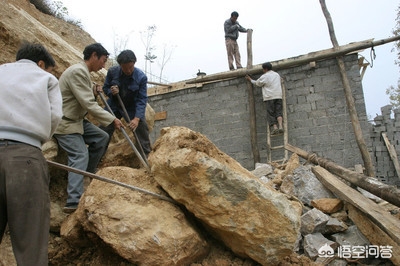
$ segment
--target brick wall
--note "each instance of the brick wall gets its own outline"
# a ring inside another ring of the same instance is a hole
[[[395,170],[394,165],[381,133],[385,133],[391,145],[393,145],[396,151],[396,155],[400,156],[400,110],[396,109],[392,114],[392,105],[388,105],[381,108],[381,115],[376,116],[374,119],[374,124],[371,124],[370,129],[370,133],[372,144],[373,155],[372,160],[376,167],[375,170],[376,176],[382,181],[394,185],[400,186],[400,180]]]
[[[352,167],[356,164],[363,164],[362,159],[354,135],[346,104],[340,73],[335,59],[316,62],[316,67],[312,68],[308,65],[277,71],[284,79],[286,90],[288,121],[289,143],[309,152],[314,152],[323,157],[328,158],[345,167]],[[250,170],[254,169],[250,138],[249,108],[246,81],[243,77],[230,80],[206,84],[200,88],[192,88],[175,91],[165,94],[150,96],[149,103],[156,112],[167,111],[167,120],[156,121],[151,137],[153,142],[158,138],[161,128],[169,126],[184,126],[201,133],[207,137],[219,148]],[[369,135],[370,131],[366,113],[358,62],[357,53],[344,57],[348,77],[355,101],[365,140],[370,148]],[[258,145],[262,162],[267,162],[266,139],[266,111],[265,104],[262,100],[261,88],[254,88]],[[284,153],[274,152],[271,160],[276,160],[282,158]]]

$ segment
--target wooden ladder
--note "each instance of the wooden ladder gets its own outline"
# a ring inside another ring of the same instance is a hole
[[[283,79],[281,77],[282,95],[282,104],[283,126],[284,132],[285,133],[272,136],[270,135],[271,131],[269,125],[267,125],[267,152],[268,160],[267,158],[268,163],[275,162],[286,162],[288,159],[288,150],[285,149],[285,147],[288,143],[288,128],[287,117],[286,96],[286,91]],[[283,149],[284,151],[284,158],[277,160],[272,161],[272,151],[275,150],[280,150]],[[275,141],[282,137],[282,145],[272,146],[271,145],[271,139],[272,137]]]

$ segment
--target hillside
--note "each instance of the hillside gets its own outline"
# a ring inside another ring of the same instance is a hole
[[[64,70],[70,65],[75,63],[82,58],[82,52],[85,46],[96,41],[89,34],[77,26],[66,22],[49,15],[43,14],[32,5],[28,0],[0,0],[0,47],[2,52],[0,58],[0,64],[15,61],[15,55],[22,40],[42,43],[54,57],[57,67],[54,74],[59,77]]]

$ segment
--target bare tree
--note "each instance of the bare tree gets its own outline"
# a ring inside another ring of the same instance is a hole
[[[113,28],[113,53],[111,57],[112,62],[112,66],[116,64],[116,59],[118,55],[121,51],[125,50],[128,42],[129,40],[129,36],[132,31],[123,37],[119,36]]]
[[[146,75],[148,74],[147,67],[148,67],[148,63],[150,63],[150,69],[149,73],[151,77],[151,65],[157,57],[157,56],[152,53],[155,49],[155,48],[152,43],[157,27],[154,25],[150,25],[152,26],[148,26],[146,30],[142,32],[141,33],[141,40],[145,47],[145,71]]]
[[[159,80],[160,84],[162,81],[163,71],[165,67],[165,66],[169,61],[171,58],[173,52],[176,46],[171,46],[169,49],[166,44],[164,44],[163,49],[163,53],[161,59],[162,60],[159,60],[158,64],[160,68],[160,73]]]

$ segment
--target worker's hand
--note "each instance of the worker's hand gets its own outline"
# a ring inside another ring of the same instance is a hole
[[[114,124],[115,128],[119,129],[122,128],[120,127],[125,128],[122,122],[117,118],[115,118],[113,122],[114,122]]]
[[[245,78],[249,81],[251,81],[252,80],[250,76],[248,75],[246,75]]]
[[[137,117],[135,117],[135,118],[131,120],[129,124],[129,128],[134,131],[135,131],[138,126],[140,119]]]
[[[112,95],[115,95],[119,93],[119,87],[117,85],[113,85],[112,87],[111,85],[111,89]]]
[[[93,93],[95,97],[97,97],[99,93],[103,92],[102,91],[102,88],[99,84],[95,83],[94,82],[93,89]]]

